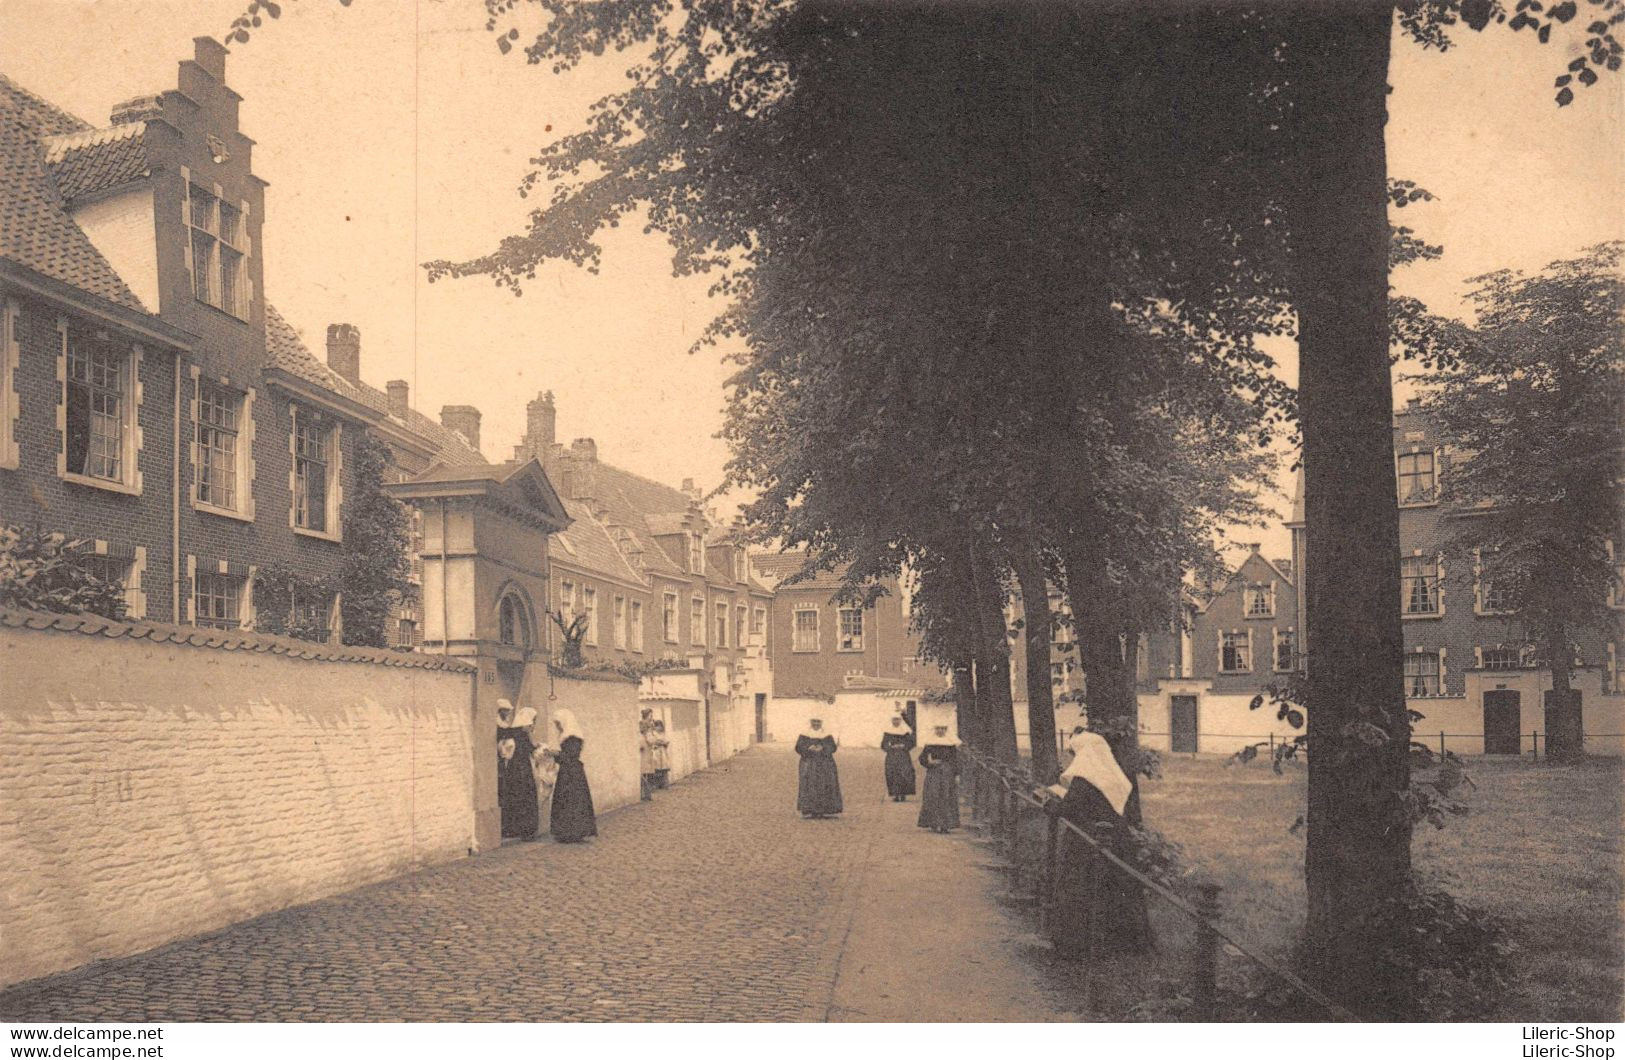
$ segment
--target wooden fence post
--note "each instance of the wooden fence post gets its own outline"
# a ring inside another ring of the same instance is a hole
[[[1192,970],[1192,993],[1194,1004],[1193,1017],[1195,1022],[1213,1022],[1216,1017],[1216,1003],[1219,937],[1210,925],[1218,920],[1220,884],[1206,880],[1198,885],[1200,896],[1196,905],[1201,918],[1198,922]]]

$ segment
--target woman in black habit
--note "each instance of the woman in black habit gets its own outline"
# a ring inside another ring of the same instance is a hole
[[[916,793],[916,781],[911,753],[916,744],[914,734],[900,714],[892,717],[889,728],[882,733],[881,748],[885,754],[884,772],[888,795],[896,802],[905,801],[907,797]]]
[[[550,830],[555,841],[563,843],[575,843],[597,834],[593,801],[581,757],[584,740],[573,711],[561,708],[553,711],[553,723],[559,742],[559,750],[553,754],[558,763],[558,774],[554,788],[550,819]]]
[[[932,735],[926,737],[919,763],[927,769],[917,825],[943,835],[958,828],[960,821],[957,787],[959,739],[949,735],[947,724],[933,726]]]
[[[538,713],[532,708],[524,708],[516,713],[510,701],[503,699],[498,701],[498,796],[502,837],[528,840],[535,838],[539,825],[539,808],[533,763],[534,743],[531,730]]]
[[[1143,950],[1150,942],[1149,924],[1139,885],[1068,828],[1063,828],[1055,884],[1055,903],[1049,931],[1056,955],[1073,960]],[[1119,766],[1106,740],[1095,732],[1079,731],[1068,742],[1074,757],[1057,784],[1050,787],[1047,811],[1081,828],[1122,860],[1129,861],[1129,838],[1124,813],[1134,788]]]
[[[835,738],[823,730],[822,719],[811,718],[807,729],[798,738],[795,749],[800,758],[797,809],[804,817],[818,819],[840,814],[843,808],[837,769],[832,757],[838,747]]]

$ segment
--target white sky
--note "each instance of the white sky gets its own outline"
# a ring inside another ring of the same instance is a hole
[[[502,459],[523,430],[525,402],[543,388],[557,393],[560,437],[595,436],[603,459],[670,483],[692,476],[707,489],[719,482],[727,449],[718,439],[727,366],[714,354],[690,358],[685,351],[714,314],[705,278],[672,279],[665,242],[631,224],[606,234],[603,272],[595,276],[568,264],[547,265],[519,299],[479,279],[426,284],[419,262],[479,255],[522,226],[531,205],[514,192],[537,145],[579,126],[591,101],[623,85],[624,58],[611,54],[563,77],[497,53],[476,0],[282,0],[283,14],[228,57],[227,80],[244,98],[241,128],[256,141],[254,170],[268,181],[266,235],[267,293],[320,356],[327,323],[345,321],[362,329],[362,375],[373,384],[406,378],[415,406],[436,417],[442,404],[472,404],[482,409],[484,450]],[[1440,55],[1397,40],[1391,75],[1390,173],[1433,190],[1440,201],[1408,207],[1398,218],[1447,250],[1444,258],[1397,272],[1394,286],[1444,311],[1457,310],[1467,277],[1505,266],[1532,269],[1600,240],[1625,237],[1625,75],[1605,79],[1564,110],[1553,105],[1551,83],[1578,41],[1539,44],[1504,29],[1456,32],[1458,47]],[[247,0],[0,0],[0,72],[91,122],[103,123],[115,102],[174,86],[176,62],[190,56],[192,36],[222,33]],[[1286,532],[1257,533],[1269,555],[1286,555]]]

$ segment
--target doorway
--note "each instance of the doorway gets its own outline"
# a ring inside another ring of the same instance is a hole
[[[908,700],[903,711],[903,715],[908,728],[917,735],[918,731],[917,723],[918,703],[914,700]]]
[[[1171,716],[1171,752],[1195,753],[1199,750],[1197,697],[1193,695],[1173,695],[1170,702]]]
[[[1519,691],[1500,689],[1483,692],[1484,754],[1518,755],[1521,751],[1521,697]]]
[[[754,698],[755,702],[755,739],[757,743],[765,743],[767,739],[766,703],[767,697],[765,693],[756,693]]]

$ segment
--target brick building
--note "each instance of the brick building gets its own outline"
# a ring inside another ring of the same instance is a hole
[[[363,432],[387,441],[403,475],[431,463],[477,458],[477,448],[409,409],[359,380],[359,336],[342,324],[329,329],[329,366],[318,361],[265,298],[266,184],[252,171],[253,142],[238,129],[239,96],[225,84],[225,48],[199,37],[193,58],[180,64],[176,87],[114,107],[108,126],[94,127],[0,77],[0,516],[94,541],[102,574],[124,585],[130,616],[229,628],[255,625],[254,573],[272,563],[311,576],[334,578],[341,562],[345,497],[354,487],[354,456]],[[299,602],[297,619],[336,634],[337,598]]]

